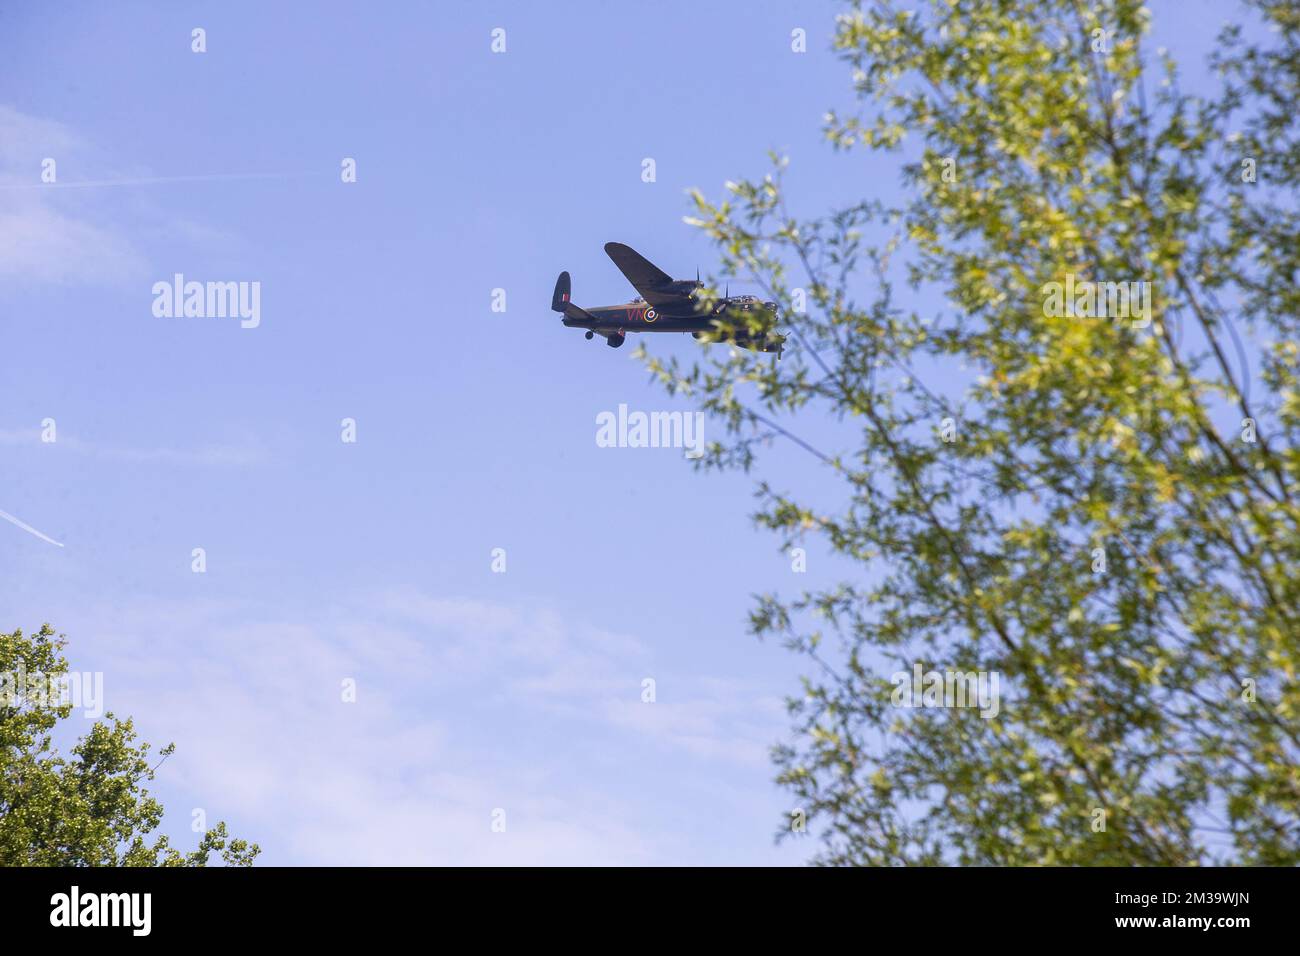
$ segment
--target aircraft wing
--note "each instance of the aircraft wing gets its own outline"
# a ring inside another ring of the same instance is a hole
[[[643,298],[651,305],[658,307],[688,301],[688,295],[672,289],[673,279],[627,245],[615,242],[607,242],[603,248],[614,263]]]

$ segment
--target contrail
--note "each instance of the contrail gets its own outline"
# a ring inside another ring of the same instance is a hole
[[[0,185],[0,190],[52,189],[56,190],[82,188],[136,186],[178,183],[209,182],[301,178],[323,174],[312,172],[287,172],[277,173],[219,174],[136,178],[112,180],[93,180],[47,183],[25,183]]]
[[[47,536],[39,531],[33,528],[14,516],[0,510],[0,517],[12,523],[20,528],[49,543],[62,548],[64,545]]]

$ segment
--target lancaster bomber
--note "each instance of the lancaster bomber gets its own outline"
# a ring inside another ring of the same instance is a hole
[[[609,347],[619,348],[630,332],[659,332],[690,333],[697,339],[728,342],[748,349],[781,354],[785,338],[771,330],[778,317],[777,302],[763,301],[752,295],[724,296],[714,299],[703,296],[704,284],[699,280],[675,280],[628,246],[610,241],[603,248],[640,296],[623,305],[582,308],[571,302],[571,280],[568,272],[562,272],[557,279],[551,309],[562,314],[564,326],[585,329],[587,340],[601,334]]]

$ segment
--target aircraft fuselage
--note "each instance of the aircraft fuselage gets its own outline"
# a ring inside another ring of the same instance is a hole
[[[780,353],[785,338],[771,330],[778,317],[777,303],[763,301],[752,295],[731,296],[725,293],[720,299],[700,301],[705,285],[699,280],[674,280],[628,246],[612,242],[605,245],[605,251],[641,295],[627,304],[581,308],[571,301],[571,277],[567,271],[559,274],[552,297],[551,309],[561,314],[564,326],[586,330],[588,339],[600,334],[612,348],[621,347],[628,333],[651,332],[689,333],[705,341],[725,341],[750,349]]]
[[[597,321],[592,321],[582,318],[565,316],[562,321],[565,326],[604,332],[676,332],[709,331],[714,329],[712,316],[693,311],[683,314],[679,311],[656,308],[644,302],[632,302],[622,305],[593,307],[587,310]]]

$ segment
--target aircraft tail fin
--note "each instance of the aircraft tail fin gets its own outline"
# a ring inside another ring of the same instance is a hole
[[[559,274],[555,287],[551,306],[552,310],[563,315],[563,324],[570,327],[593,328],[599,321],[596,316],[578,306],[571,301],[571,280],[568,271]]]
[[[569,272],[565,271],[560,273],[555,286],[551,308],[555,312],[564,313],[571,300],[571,281]]]

